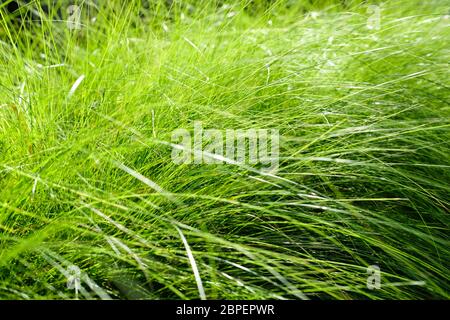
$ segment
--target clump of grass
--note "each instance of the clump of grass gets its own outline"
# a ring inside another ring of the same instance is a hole
[[[381,3],[381,29],[367,29],[367,3],[356,1],[344,7],[336,0],[323,7],[312,7],[303,2],[274,1],[269,4],[237,1],[231,5],[209,2],[156,2],[148,8],[139,1],[115,2],[96,8],[95,21],[86,16],[81,29],[70,30],[50,12],[31,24],[16,24],[2,12],[0,54],[0,297],[27,299],[53,298],[218,299],[318,299],[399,299],[448,298],[450,159],[448,84],[448,8],[440,1],[395,1]],[[205,127],[223,129],[277,128],[280,132],[280,170],[272,177],[235,165],[177,165],[171,160],[170,133],[177,128],[191,129],[194,121],[201,121]],[[382,278],[379,291],[366,288],[367,266],[379,265]],[[81,268],[81,289],[78,294],[66,286],[69,266]]]

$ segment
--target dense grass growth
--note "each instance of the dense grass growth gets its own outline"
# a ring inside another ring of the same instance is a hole
[[[450,182],[449,33],[448,1],[392,0],[381,4],[381,28],[368,29],[368,4],[363,1],[328,1],[316,6],[307,1],[252,2],[174,1],[171,5],[162,1],[143,6],[140,1],[113,1],[82,16],[82,29],[70,30],[57,14],[44,15],[37,2],[24,9],[41,12],[39,21],[19,21],[2,11],[0,29],[0,298],[76,298],[75,291],[67,288],[67,271],[73,264],[82,270],[82,288],[78,298],[231,299],[305,299],[449,298],[449,208]],[[205,128],[230,129],[275,128],[280,130],[280,170],[269,174],[240,165],[176,165],[171,159],[171,132],[179,127],[192,130],[194,121],[202,121]],[[366,267],[376,264],[381,268],[381,289],[368,290]]]

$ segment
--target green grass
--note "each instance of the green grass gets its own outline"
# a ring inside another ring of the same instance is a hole
[[[147,10],[134,1],[98,8],[95,23],[83,16],[84,28],[70,31],[65,23],[52,16],[33,23],[15,21],[2,12],[0,32],[0,299],[74,299],[75,291],[67,288],[67,270],[72,264],[82,269],[82,287],[79,298],[198,299],[205,295],[207,299],[448,299],[450,295],[449,268],[450,133],[449,82],[449,1],[394,0],[382,4],[380,29],[367,29],[367,4],[358,0],[344,6],[333,0],[314,7],[306,1],[278,1],[271,4],[233,1],[228,7],[208,1],[182,5],[176,0],[171,7],[160,1]],[[240,165],[176,165],[171,159],[171,132],[179,127],[192,130],[194,121],[202,121],[204,128],[230,129],[275,128],[280,130],[280,169],[272,177]],[[376,264],[381,268],[381,289],[367,289],[367,266]],[[71,95],[71,87],[84,74],[84,78]]]

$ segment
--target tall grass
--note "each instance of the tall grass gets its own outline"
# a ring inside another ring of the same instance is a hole
[[[83,28],[71,30],[54,8],[46,15],[36,1],[23,9],[40,11],[39,21],[18,20],[1,12],[0,34],[0,297],[5,299],[102,298],[173,299],[408,299],[449,298],[449,210],[450,178],[448,2],[396,0],[381,3],[381,29],[367,29],[367,3],[330,1],[317,7],[306,1],[247,2],[238,0],[226,5],[210,1],[156,2],[144,7],[140,1],[112,1],[82,16]],[[280,130],[280,169],[271,176],[239,165],[176,165],[171,159],[171,132],[179,127],[192,130],[194,121],[202,121],[205,128],[232,129],[275,128]],[[381,270],[381,289],[369,290],[366,285],[368,265],[378,265]],[[81,271],[81,292],[67,289],[68,267],[77,266]]]

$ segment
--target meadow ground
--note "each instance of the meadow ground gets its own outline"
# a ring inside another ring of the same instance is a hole
[[[239,1],[222,3],[218,1],[155,1],[143,7],[141,1],[112,1],[101,7],[80,3],[80,19],[62,6],[58,15],[41,11],[37,2],[22,9],[33,10],[32,18],[20,19],[1,11],[0,32],[0,299],[116,298],[159,299],[406,299],[449,298],[450,109],[449,104],[449,1],[396,0],[378,3],[327,1],[312,6],[309,1]],[[279,168],[270,172],[240,163],[216,164],[177,164],[172,160],[171,132],[182,127],[191,132],[197,120],[205,129],[279,129]],[[368,266],[380,268],[381,288],[367,288]]]

